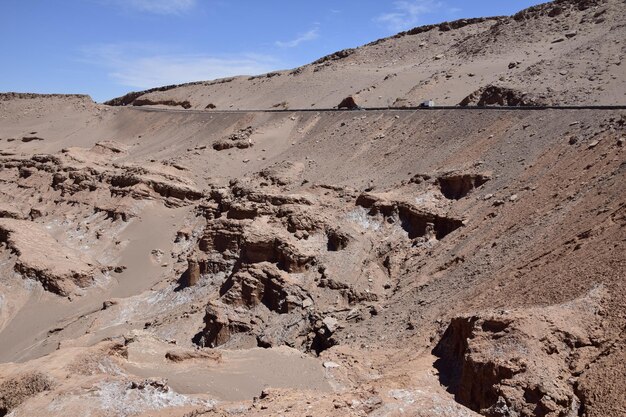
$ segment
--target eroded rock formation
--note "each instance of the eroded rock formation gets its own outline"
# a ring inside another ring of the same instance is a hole
[[[490,85],[479,89],[469,95],[458,104],[461,106],[508,106],[512,107],[523,106],[541,106],[546,104],[526,93],[510,88],[493,85]]]
[[[529,417],[538,415],[555,417],[580,415],[583,410],[581,400],[577,395],[578,377],[590,364],[602,357],[611,346],[605,342],[603,331],[597,324],[602,313],[595,306],[596,301],[592,296],[576,301],[570,305],[520,311],[495,312],[455,318],[450,323],[434,352],[440,358],[437,365],[443,382],[462,404],[486,416],[499,417],[514,415]]]

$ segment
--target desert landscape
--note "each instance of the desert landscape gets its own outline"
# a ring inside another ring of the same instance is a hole
[[[84,95],[0,93],[0,416],[391,416],[586,417],[626,416],[626,3],[622,0],[555,0],[506,17],[467,19],[416,28],[354,49],[344,50],[291,70],[161,87],[128,94],[101,104]],[[336,110],[345,97],[352,97],[362,110]],[[434,100],[435,108],[417,108],[424,100]]]

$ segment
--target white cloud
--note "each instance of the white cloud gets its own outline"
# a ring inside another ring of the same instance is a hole
[[[319,38],[319,29],[320,28],[316,27],[305,33],[299,35],[295,39],[288,41],[275,41],[275,45],[282,48],[293,48],[299,46],[301,43],[311,41]]]
[[[164,15],[175,15],[190,11],[191,9],[195,7],[197,0],[106,0],[109,2],[125,8],[137,10],[143,12]]]
[[[117,84],[138,89],[144,89],[166,85],[195,81],[201,81],[240,75],[253,75],[269,72],[280,66],[278,61],[269,56],[253,54],[241,54],[225,56],[214,56],[203,54],[173,53],[158,53],[167,48],[162,45],[128,44],[117,44],[101,45],[84,50],[84,60],[92,64],[106,69],[110,78]]]
[[[393,11],[381,15],[375,18],[375,21],[384,25],[390,30],[395,31],[401,31],[409,29],[417,25],[421,17],[425,14],[433,13],[439,10],[443,7],[443,2],[432,0],[403,0],[401,1],[395,1]]]

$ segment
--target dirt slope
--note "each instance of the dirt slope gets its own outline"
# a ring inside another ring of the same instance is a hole
[[[606,104],[625,103],[626,68],[623,63],[626,52],[626,13],[623,0],[562,0],[530,8],[510,17],[468,20],[422,27],[354,49],[339,52],[294,70],[281,71],[259,76],[233,78],[160,88],[132,94],[108,103],[116,105],[163,105],[202,109],[331,108],[348,95],[354,95],[359,104],[367,107],[414,106],[429,98],[442,105],[458,105],[466,97],[489,86],[511,89],[531,103],[552,104]]]
[[[55,397],[75,385],[58,384],[74,369],[76,352],[100,352],[81,386],[93,386],[104,416],[116,413],[102,399],[121,391],[141,412],[164,406],[182,410],[211,408],[216,415],[233,406],[228,401],[246,399],[198,383],[212,375],[236,372],[235,364],[216,368],[204,354],[217,348],[229,362],[239,350],[253,361],[256,346],[275,351],[278,368],[290,362],[279,355],[306,354],[284,370],[311,369],[312,376],[286,373],[281,386],[272,380],[273,369],[247,369],[260,384],[246,389],[258,394],[264,386],[280,388],[261,403],[241,403],[250,414],[307,400],[320,406],[314,413],[393,415],[401,408],[432,415],[496,414],[503,407],[527,416],[573,409],[594,416],[623,410],[619,392],[608,382],[623,364],[624,270],[624,142],[626,114],[601,111],[459,111],[307,113],[157,113],[89,105],[64,119],[65,109],[77,106],[77,98],[22,98],[3,103],[11,116],[2,121],[2,131],[26,132],[41,119],[54,121],[36,130],[42,141],[4,142],[2,168],[3,221],[2,360],[21,362],[0,368],[6,382],[42,371]],[[19,266],[35,254],[14,243],[36,226],[48,236],[35,248],[49,244],[52,259],[62,246],[66,264],[55,258],[52,273],[44,268],[25,274]],[[43,408],[60,412],[87,407],[83,394],[67,394],[59,406],[39,394],[14,409],[25,416]],[[154,356],[144,357],[142,352],[176,349],[194,353],[176,366],[162,367]],[[100,269],[79,286],[66,286],[78,263],[73,251]],[[151,380],[145,401],[134,399],[133,381],[169,377],[167,388]],[[222,141],[247,144],[218,150],[213,145]],[[207,369],[180,379],[199,363]],[[55,352],[43,365],[32,360]],[[320,356],[316,367],[303,361]],[[34,227],[15,227],[22,221]]]

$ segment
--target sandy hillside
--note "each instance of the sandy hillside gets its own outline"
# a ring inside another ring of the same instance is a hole
[[[117,105],[159,105],[203,109],[215,106],[216,110],[283,108],[302,109],[335,107],[348,95],[354,95],[360,105],[367,107],[414,106],[429,98],[442,105],[457,105],[474,93],[470,104],[477,104],[486,88],[494,86],[503,91],[487,95],[487,103],[502,101],[508,104],[606,104],[625,103],[626,68],[623,63],[626,52],[626,13],[623,0],[558,0],[522,11],[513,16],[482,19],[469,19],[418,28],[358,48],[341,51],[294,70],[280,71],[259,76],[241,77],[159,88],[155,91],[133,93],[109,103]],[[509,98],[504,97],[509,90],[513,90]]]
[[[99,105],[84,96],[0,94],[0,416],[402,416],[466,416],[513,417],[626,416],[626,254],[626,110],[494,109],[349,111],[221,112],[228,108],[268,108],[284,100],[293,108],[330,107],[351,93],[367,105],[386,105],[387,97],[404,97],[409,104],[428,96],[453,105],[490,83],[500,86],[470,96],[469,106],[507,91],[529,92],[513,97],[559,103],[619,103],[626,93],[621,54],[625,4],[617,1],[556,1],[511,17],[435,26],[381,41],[277,76],[190,85],[133,97],[161,108]],[[199,110],[214,102],[218,111],[162,111],[183,100]],[[557,74],[567,66],[569,84]],[[591,59],[590,47],[604,58]]]

